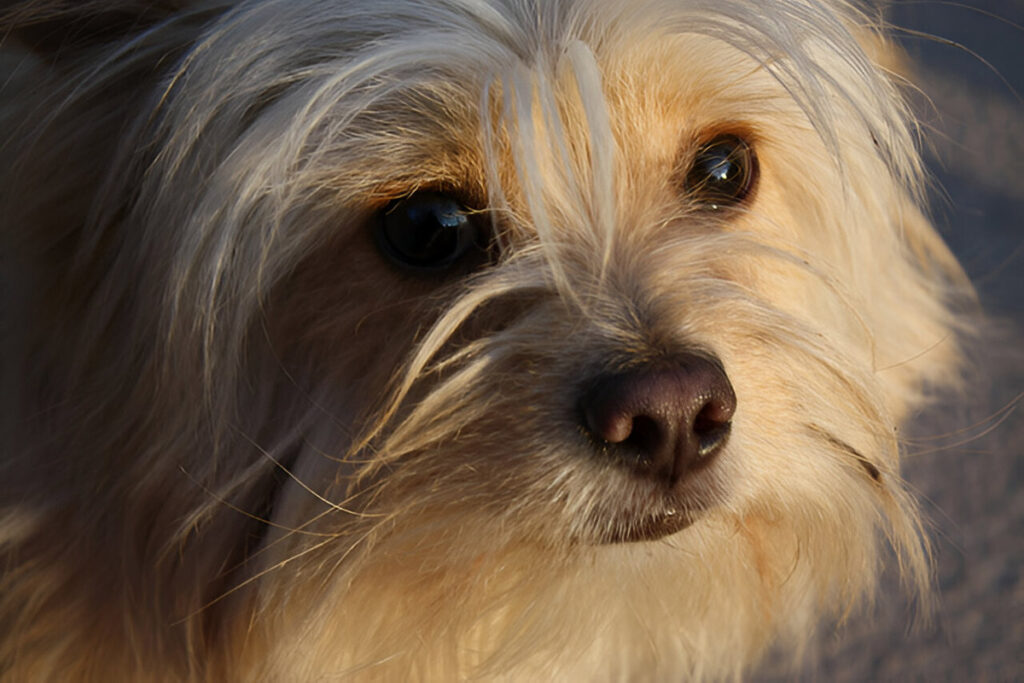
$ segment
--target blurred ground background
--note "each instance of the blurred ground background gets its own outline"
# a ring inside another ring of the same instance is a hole
[[[800,675],[763,676],[763,680],[984,682],[1024,681],[1024,402],[1000,422],[996,414],[1024,391],[1024,253],[1024,0],[966,0],[962,3],[921,0],[895,1],[885,11],[890,23],[907,31],[896,33],[913,60],[917,82],[932,101],[919,98],[917,111],[926,128],[926,160],[937,182],[932,196],[935,221],[977,285],[985,310],[1011,330],[981,344],[972,393],[952,408],[919,416],[904,467],[905,476],[924,502],[935,540],[941,606],[931,626],[909,630],[911,610],[891,575],[871,617],[856,618],[841,631],[827,633],[818,652]]]

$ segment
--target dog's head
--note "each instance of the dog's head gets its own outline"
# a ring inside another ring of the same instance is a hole
[[[223,582],[189,587],[186,612],[232,593],[209,612],[258,614],[250,654],[271,647],[275,667],[290,653],[315,673],[371,664],[424,673],[517,670],[703,674],[737,670],[780,631],[803,636],[820,610],[846,606],[874,581],[878,530],[888,534],[919,585],[928,573],[917,518],[898,476],[899,422],[933,386],[952,381],[957,356],[948,297],[962,275],[916,205],[921,174],[905,107],[890,76],[879,67],[887,48],[858,12],[834,2],[529,1],[262,2],[113,6],[135,31],[112,45],[105,31],[60,32],[61,16],[22,22],[25,39],[49,47],[55,34],[71,57],[56,68],[75,74],[48,129],[69,168],[103,168],[97,182],[76,177],[57,189],[82,217],[71,232],[71,275],[54,301],[76,336],[48,343],[54,358],[73,350],[78,362],[60,365],[72,386],[102,387],[94,423],[125,439],[96,457],[125,479],[129,509],[152,511],[154,494],[173,476],[183,489],[144,526],[186,566],[245,561]],[[19,213],[52,229],[67,218],[48,196]],[[124,415],[126,397],[148,403]]]

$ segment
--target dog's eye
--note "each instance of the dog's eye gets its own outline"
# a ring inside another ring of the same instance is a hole
[[[751,146],[743,139],[734,135],[722,135],[711,140],[698,149],[685,180],[686,192],[696,202],[707,209],[717,209],[738,204],[749,196],[757,179],[758,168],[757,159]]]
[[[392,202],[383,210],[376,227],[377,240],[384,253],[398,264],[412,269],[429,270],[443,269],[454,264],[472,247],[477,244],[477,229],[464,206],[450,196],[441,193],[424,191]]]

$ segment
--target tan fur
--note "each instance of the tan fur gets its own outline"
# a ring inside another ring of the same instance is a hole
[[[908,113],[885,67],[898,62],[864,16],[840,1],[541,0],[203,1],[189,2],[5,2],[0,28],[31,74],[6,113],[2,215],[5,262],[5,456],[0,486],[0,679],[5,680],[161,681],[464,680],[693,680],[739,678],[776,642],[800,657],[819,622],[841,617],[872,591],[888,537],[913,592],[928,601],[929,555],[915,508],[898,475],[900,424],[936,390],[957,383],[961,325],[952,309],[970,286],[919,207],[921,172]],[[574,416],[581,385],[596,373],[656,361],[684,349],[706,349],[722,361],[738,403],[726,449],[693,481],[693,495],[714,503],[682,532],[641,543],[597,542],[648,506],[647,489],[581,442]],[[370,230],[385,205],[424,188],[441,188],[477,208],[494,241],[486,259],[440,274],[405,273],[381,255]],[[753,197],[733,211],[699,211],[682,186],[696,149],[720,132],[744,136],[756,150],[761,171]]]

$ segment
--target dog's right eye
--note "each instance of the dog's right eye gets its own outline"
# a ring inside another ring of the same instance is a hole
[[[454,265],[465,253],[478,244],[478,230],[467,209],[451,196],[439,192],[425,191],[391,202],[380,215],[376,227],[376,238],[381,249],[391,260],[404,267],[419,270],[439,270]]]

